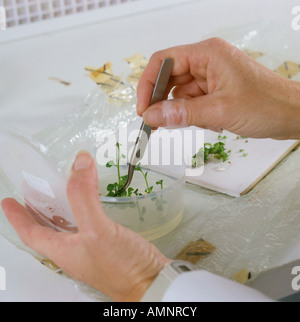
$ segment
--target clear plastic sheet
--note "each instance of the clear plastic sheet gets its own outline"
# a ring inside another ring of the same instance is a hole
[[[247,195],[239,198],[233,198],[201,188],[187,185],[185,193],[186,212],[182,224],[173,232],[160,240],[154,242],[166,255],[172,258],[177,254],[179,249],[190,241],[202,238],[216,247],[215,252],[198,262],[197,266],[226,277],[231,278],[245,267],[253,276],[271,267],[279,257],[293,245],[299,236],[300,228],[300,200],[299,196],[300,182],[299,164],[300,160],[300,150],[293,152]]]
[[[295,150],[282,162],[248,194],[237,199],[213,191],[187,184],[184,192],[185,204],[183,219],[180,225],[168,235],[152,242],[167,256],[173,259],[190,241],[203,239],[216,248],[210,255],[203,258],[195,265],[199,267],[229,278],[233,278],[235,274],[246,268],[253,276],[273,266],[277,259],[281,257],[287,250],[295,244],[300,231],[300,150]],[[131,96],[131,100],[119,102],[112,102],[108,100],[106,94],[99,88],[89,95],[84,103],[70,115],[54,128],[50,128],[36,135],[36,139],[45,145],[55,157],[58,166],[68,172],[70,165],[79,150],[89,150],[94,156],[98,146],[97,137],[116,131],[116,126],[120,121],[133,122],[137,117],[135,111],[136,98],[135,94],[136,88],[128,83],[128,92]],[[285,62],[300,63],[299,54],[300,44],[295,33],[286,27],[276,26],[271,23],[257,23],[239,28],[214,33],[205,37],[220,36],[248,53],[256,53],[254,58],[274,71]],[[0,232],[13,243],[19,247],[23,247],[1,211]],[[79,283],[75,282],[76,288],[80,291],[86,292],[96,300],[110,300],[99,292]],[[10,195],[5,186],[0,184],[1,198]],[[300,73],[295,73],[291,78],[300,81]]]
[[[136,98],[132,88],[132,100],[121,103],[119,102],[112,102],[108,100],[106,95],[100,88],[96,88],[75,111],[53,128],[49,128],[37,134],[35,138],[44,144],[53,154],[59,168],[68,171],[70,167],[70,163],[74,160],[75,155],[82,150],[89,151],[92,155],[96,157],[97,148],[100,146],[99,138],[106,137],[117,131],[120,122],[128,123],[137,119],[135,103],[136,103]]]
[[[84,102],[78,106],[75,110],[58,124],[50,128],[48,128],[35,135],[35,139],[41,142],[54,156],[57,162],[58,167],[68,172],[70,167],[70,163],[74,160],[75,155],[81,150],[88,150],[96,159],[96,154],[97,150],[102,143],[102,139],[112,134],[118,134],[120,124],[130,124],[139,118],[136,112],[136,91],[139,78],[146,65],[147,61],[140,53],[128,58],[125,58],[123,63],[129,67],[126,70],[119,61],[118,66],[124,69],[118,76],[113,71],[113,65],[109,62],[99,68],[90,67],[90,66],[84,68],[89,74],[91,79],[98,85],[93,92],[88,94]]]

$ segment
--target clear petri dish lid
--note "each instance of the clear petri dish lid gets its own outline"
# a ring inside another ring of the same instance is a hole
[[[3,181],[8,190],[14,198],[24,205],[31,214],[40,224],[51,227],[59,231],[77,232],[76,223],[66,194],[67,179],[63,173],[56,167],[54,160],[51,155],[43,145],[31,138],[25,136],[19,132],[7,127],[4,125],[0,125],[0,144],[1,148],[0,169],[0,180]]]

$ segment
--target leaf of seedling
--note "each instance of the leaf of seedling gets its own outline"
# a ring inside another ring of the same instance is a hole
[[[130,187],[128,189],[128,194],[127,192],[128,196],[129,197],[130,197],[134,191],[134,188]]]
[[[106,166],[107,168],[111,168],[113,166],[117,166],[113,160],[108,162],[107,162]]]
[[[136,164],[135,171],[141,171],[141,167],[140,162],[137,166]]]
[[[139,193],[137,188],[133,193],[137,196],[142,195],[142,193]]]
[[[116,185],[114,184],[108,184],[107,189],[107,191],[111,192],[112,191],[115,189]]]
[[[218,136],[219,141],[220,140],[226,140],[227,138],[227,136],[222,136],[220,133]]]
[[[149,194],[153,191],[153,186],[148,187],[150,188],[145,189],[145,191],[148,195]]]
[[[161,191],[163,188],[163,179],[162,179],[158,181],[156,181],[156,185],[160,185],[161,187]]]
[[[126,197],[127,196],[127,192],[125,189],[123,192],[118,194],[118,197]],[[123,187],[120,187],[117,192],[122,188]]]
[[[204,152],[205,152],[203,147],[201,148],[200,148],[198,152],[192,157],[192,167],[195,168],[201,165],[204,165],[205,157]]]
[[[120,179],[120,186],[122,186],[126,183],[128,175],[123,175],[125,176],[121,176]]]

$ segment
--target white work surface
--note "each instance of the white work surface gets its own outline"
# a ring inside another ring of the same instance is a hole
[[[88,93],[94,89],[95,85],[86,75],[84,67],[89,65],[99,67],[108,61],[118,62],[137,53],[141,53],[147,57],[157,50],[176,45],[196,42],[208,33],[225,28],[239,26],[255,20],[270,20],[290,25],[293,17],[291,13],[292,8],[297,5],[297,1],[254,0],[250,1],[230,0],[185,1],[181,0],[149,0],[100,10],[9,29],[0,33],[0,119],[13,125],[31,135],[55,124],[81,103]],[[6,291],[0,291],[0,301],[94,301],[93,297],[77,289],[72,281],[54,273],[42,265],[29,254],[19,249],[2,237],[0,237],[0,265],[6,269]],[[296,248],[281,259],[282,263],[299,257],[300,247]],[[73,83],[67,87],[48,78],[56,77]]]

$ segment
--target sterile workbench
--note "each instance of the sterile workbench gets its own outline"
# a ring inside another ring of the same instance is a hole
[[[229,0],[151,0],[137,2],[44,21],[0,31],[0,118],[2,122],[7,122],[22,130],[29,135],[33,135],[47,127],[55,124],[82,103],[88,93],[93,91],[95,85],[86,75],[84,67],[88,65],[99,67],[108,61],[118,62],[139,52],[149,58],[153,52],[172,46],[193,43],[205,38],[207,34],[215,33],[256,21],[270,21],[291,26],[292,8],[297,5],[297,1],[268,0],[255,0],[249,1]],[[95,297],[80,288],[71,280],[53,272],[42,265],[29,254],[0,236],[0,265],[6,269],[6,291],[0,291],[0,302],[9,301],[95,301]],[[231,202],[232,198],[221,194],[209,192],[199,187],[187,185],[187,194],[190,199],[207,195],[208,202],[218,204],[221,208]],[[277,258],[274,264],[281,264],[299,258],[300,250],[300,237],[299,244],[295,243],[291,249]],[[188,199],[186,203],[188,218],[201,214],[204,210],[196,207]],[[50,80],[49,76],[58,76],[72,82],[72,86],[67,87]],[[164,241],[172,242],[171,236]],[[160,246],[160,240],[154,243]],[[189,225],[187,218],[184,225]]]

